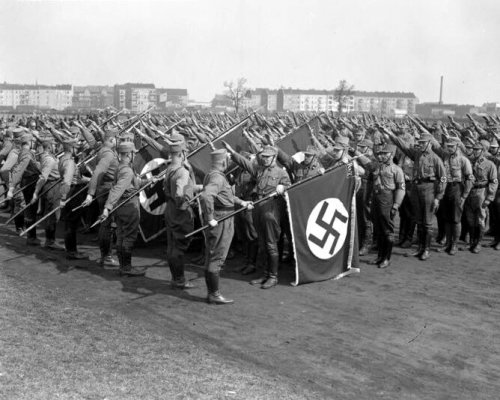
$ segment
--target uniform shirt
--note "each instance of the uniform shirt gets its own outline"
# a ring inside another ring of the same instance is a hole
[[[9,185],[10,189],[16,187],[21,181],[23,177],[28,178],[37,176],[40,172],[39,164],[36,162],[35,157],[33,153],[30,149],[23,147],[20,151],[17,162],[12,169],[11,180]]]
[[[6,158],[13,147],[13,143],[11,139],[9,138],[4,138],[2,149],[0,151],[0,162]]]
[[[244,200],[251,200],[251,195],[255,186],[255,182],[251,174],[247,171],[239,168],[239,172],[235,179],[235,192],[236,196]]]
[[[81,183],[81,173],[77,167],[73,157],[71,154],[66,153],[60,158],[58,166],[59,172],[62,179],[60,187],[61,201],[66,199],[72,185],[75,185]]]
[[[315,176],[320,174],[319,170],[323,168],[316,155],[313,160],[307,165],[302,162],[298,162],[292,157],[287,154],[278,148],[277,160],[292,174],[294,178],[294,182],[297,182],[311,176]]]
[[[124,200],[135,192],[140,186],[141,181],[136,175],[127,159],[125,162],[120,162],[115,172],[114,183],[109,193],[105,206],[108,210],[112,210],[120,200]]]
[[[98,153],[96,159],[97,164],[89,184],[88,194],[94,196],[97,188],[104,183],[109,183],[114,181],[116,172],[118,167],[118,159],[117,155],[111,148],[107,147],[103,147]]]
[[[11,150],[8,154],[5,161],[0,169],[0,175],[3,181],[8,184],[10,180],[10,174],[13,167],[17,162],[20,151],[19,147],[15,147],[11,149]]]
[[[204,188],[200,198],[203,211],[207,221],[215,219],[215,211],[229,211],[234,208],[234,204],[241,204],[241,200],[234,195],[232,188],[227,179],[224,173],[213,169],[204,177]]]
[[[176,166],[169,165],[166,169],[163,187],[167,202],[170,201],[174,203],[176,208],[182,210],[186,210],[189,206],[189,202],[193,195],[193,181],[191,180],[189,171],[182,165]]]
[[[253,195],[259,199],[268,195],[275,191],[277,186],[280,184],[286,187],[290,185],[291,183],[288,173],[274,163],[269,167],[264,166],[246,159],[246,158],[237,153],[233,153],[232,156],[234,161],[239,165],[250,173],[256,184],[253,190]]]
[[[443,163],[439,156],[432,151],[428,147],[426,151],[418,150],[413,147],[410,147],[408,144],[398,137],[392,137],[392,139],[405,155],[414,161],[412,181],[418,181],[423,180],[436,182],[435,196],[439,201],[443,198],[446,185],[446,171]],[[430,142],[427,146],[431,146]]]
[[[401,168],[390,161],[389,163],[380,163],[376,166],[372,173],[373,186],[375,193],[382,190],[389,191],[393,191],[397,189],[405,190],[405,179],[404,174]]]
[[[46,181],[58,180],[60,177],[58,166],[58,161],[56,157],[52,154],[47,152],[43,152],[40,158],[40,167],[41,171],[40,174],[39,179]]]
[[[498,175],[496,166],[491,161],[487,159],[483,156],[481,156],[474,162],[472,166],[475,179],[474,187],[486,187],[487,189],[485,199],[491,202],[494,200],[497,188],[498,188]]]

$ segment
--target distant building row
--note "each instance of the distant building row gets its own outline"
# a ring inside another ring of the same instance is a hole
[[[154,104],[157,111],[186,107],[188,103],[188,94],[187,89],[169,89],[155,88],[154,84],[141,84],[127,83],[122,85],[106,86],[83,86],[61,85],[50,86],[44,85],[23,85],[2,83],[0,87],[0,109],[7,110],[29,111],[36,109],[52,109],[60,111],[68,109],[82,110],[99,109],[113,106],[120,110],[124,108],[134,112],[142,112]]]
[[[338,104],[334,90],[320,90],[284,89],[274,90],[259,88],[247,93],[242,102],[241,108],[251,108],[256,109],[260,108],[266,111],[321,112],[338,111]],[[354,91],[347,99],[343,107],[343,112],[364,112],[381,115],[396,116],[409,114],[414,115],[418,99],[413,93],[397,92],[376,92]],[[214,100],[216,104],[224,99],[220,96],[216,96]]]

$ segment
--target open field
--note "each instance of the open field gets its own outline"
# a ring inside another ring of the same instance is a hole
[[[0,228],[0,399],[373,399],[497,399],[500,391],[500,256],[489,248],[477,256],[464,251],[455,257],[433,252],[428,263],[404,257],[401,249],[396,249],[392,266],[384,271],[363,263],[361,273],[341,280],[291,287],[292,271],[285,265],[278,287],[265,291],[248,285],[247,279],[232,271],[240,262],[238,256],[227,263],[221,285],[223,295],[236,299],[234,306],[208,306],[204,301],[206,293],[201,267],[189,266],[187,276],[198,286],[188,292],[170,289],[168,282],[170,276],[160,245],[137,249],[136,264],[150,266],[146,278],[119,278],[115,271],[99,269],[92,261],[68,262],[61,253],[29,248],[8,228]],[[98,251],[88,236],[83,236],[85,243],[80,247],[95,260]]]

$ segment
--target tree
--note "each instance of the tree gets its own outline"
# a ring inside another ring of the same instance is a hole
[[[337,109],[339,114],[342,114],[344,108],[347,102],[349,97],[353,95],[354,91],[354,86],[349,84],[346,80],[341,80],[338,85],[334,92],[334,97],[337,103],[338,109]]]
[[[230,99],[233,103],[236,113],[238,113],[241,105],[242,100],[245,96],[249,89],[245,86],[247,81],[247,79],[243,77],[237,79],[236,83],[233,81],[225,81],[223,86],[227,88],[225,96]]]

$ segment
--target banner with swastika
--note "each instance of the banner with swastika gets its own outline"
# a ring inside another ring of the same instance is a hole
[[[141,216],[139,228],[140,237],[146,243],[160,235],[166,230],[165,225],[164,216],[166,205],[165,195],[163,189],[163,182],[160,181],[139,193],[139,197],[141,208]],[[143,146],[136,155],[134,161],[134,168],[137,173],[143,176],[150,178],[157,175],[166,168],[165,161],[160,155],[160,152],[152,146]]]
[[[287,204],[291,227],[296,266],[296,277],[294,285],[319,281],[340,277],[352,268],[357,268],[359,263],[357,247],[355,200],[355,177],[350,174],[351,169],[347,165],[329,171],[321,175],[290,188],[286,193]]]

